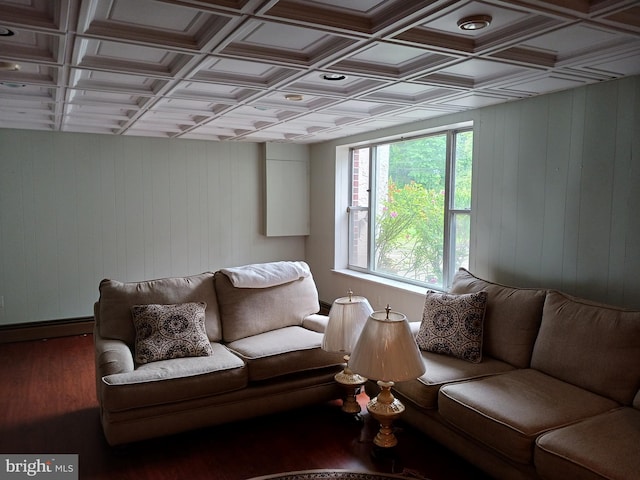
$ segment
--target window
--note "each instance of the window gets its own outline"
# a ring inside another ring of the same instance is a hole
[[[444,289],[449,286],[453,275],[459,267],[468,267],[470,233],[473,133],[470,129],[460,130],[449,130],[422,137],[355,148],[350,150],[351,174],[349,217],[349,268],[411,283]]]

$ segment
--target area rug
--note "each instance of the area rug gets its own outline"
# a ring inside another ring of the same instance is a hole
[[[329,470],[324,469],[320,470],[311,470],[291,472],[255,477],[248,480],[375,480],[398,479],[409,480],[417,477],[410,474],[408,475],[390,474],[374,472],[356,472],[348,470]]]

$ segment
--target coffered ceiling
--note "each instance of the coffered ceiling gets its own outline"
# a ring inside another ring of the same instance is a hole
[[[312,143],[630,75],[640,74],[640,2],[636,0],[447,0],[0,0],[0,128],[4,128],[235,141]],[[491,16],[490,26],[480,30],[460,30],[458,21],[473,15]]]

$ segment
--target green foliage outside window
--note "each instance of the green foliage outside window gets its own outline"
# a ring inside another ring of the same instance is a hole
[[[376,213],[375,270],[412,279],[434,285],[443,285],[446,171],[447,157],[447,135],[443,134],[391,144],[389,149],[388,170],[388,178],[383,179],[386,184],[387,195],[382,197]],[[454,176],[451,209],[470,210],[471,199],[472,131],[465,131],[455,135],[455,153]],[[469,240],[468,221],[454,221],[460,231],[453,230],[456,266],[468,258]]]

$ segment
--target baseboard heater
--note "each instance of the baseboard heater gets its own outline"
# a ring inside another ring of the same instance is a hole
[[[0,343],[7,343],[36,340],[92,333],[93,329],[94,321],[93,317],[80,317],[82,318],[66,319],[38,322],[33,322],[0,326]]]

